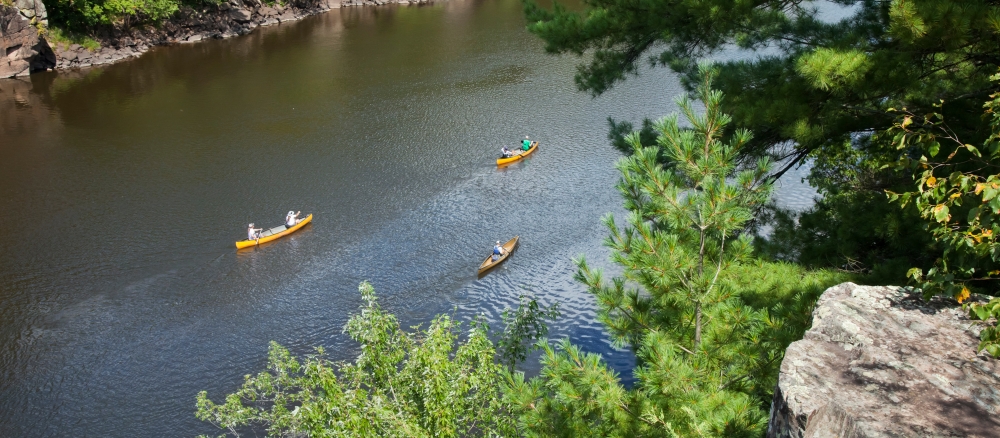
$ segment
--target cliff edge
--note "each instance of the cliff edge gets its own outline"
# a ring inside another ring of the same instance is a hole
[[[938,298],[926,302],[916,293],[897,287],[875,287],[844,283],[825,290],[814,311],[812,327],[801,340],[791,344],[785,354],[772,404],[767,434],[768,438],[807,437],[994,437],[1000,432],[1000,367],[998,361],[985,355],[977,355],[978,327],[952,302]]]

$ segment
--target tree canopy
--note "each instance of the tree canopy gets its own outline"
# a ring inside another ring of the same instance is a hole
[[[436,317],[425,330],[409,334],[401,329],[395,316],[382,309],[370,284],[366,282],[358,287],[366,304],[346,324],[344,331],[362,346],[355,362],[337,363],[326,359],[322,348],[301,362],[276,342],[271,343],[267,370],[253,376],[247,375],[242,388],[225,397],[225,403],[215,404],[203,390],[197,397],[197,418],[212,423],[236,436],[248,428],[263,427],[269,435],[420,437],[511,436],[514,432],[513,420],[506,415],[507,408],[500,396],[505,368],[495,361],[496,352],[484,325],[473,323],[462,342],[459,324],[446,315]]]
[[[911,205],[904,208],[889,203],[885,192],[909,192],[915,183],[911,172],[893,165],[901,159],[920,155],[915,148],[897,148],[890,137],[881,134],[892,128],[898,115],[888,110],[904,108],[916,115],[939,114],[948,120],[948,129],[965,143],[980,144],[991,134],[988,123],[982,123],[981,105],[996,88],[988,79],[1000,65],[1000,0],[836,0],[821,2],[794,0],[584,0],[585,10],[577,13],[559,5],[547,10],[528,0],[525,7],[529,30],[544,39],[548,52],[580,55],[583,59],[575,78],[580,89],[598,95],[638,72],[643,63],[668,67],[679,73],[689,92],[697,85],[696,62],[712,57],[720,73],[714,85],[728,96],[721,109],[733,117],[734,125],[756,133],[740,154],[740,165],[751,166],[762,156],[777,162],[771,177],[776,180],[792,168],[808,161],[811,166],[809,181],[823,196],[811,210],[795,213],[774,211],[772,234],[757,247],[761,254],[798,261],[813,266],[834,266],[877,275],[885,281],[899,283],[908,267],[931,268],[941,245],[922,224],[919,212]],[[630,154],[635,148],[623,139],[632,124],[612,122],[611,143]],[[645,121],[640,134],[641,146],[651,146],[656,136],[651,122]]]
[[[826,3],[843,7],[848,17],[836,22],[826,21],[814,2],[797,0],[585,0],[586,11],[573,12],[558,4],[549,11],[529,1],[525,6],[529,30],[544,39],[547,51],[590,56],[580,65],[575,79],[580,89],[599,95],[637,71],[643,62],[669,67],[686,76],[689,88],[694,88],[697,60],[737,48],[758,51],[752,59],[721,60],[717,65],[721,73],[715,85],[729,96],[723,109],[732,115],[737,125],[756,132],[755,142],[743,152],[748,155],[769,153],[791,165],[820,148],[850,141],[851,135],[890,128],[894,117],[885,110],[905,106],[920,113],[942,100],[946,101],[945,113],[953,112],[952,129],[981,132],[976,109],[990,89],[988,78],[1000,64],[1000,2],[993,0],[952,1],[948,0],[835,0]]]

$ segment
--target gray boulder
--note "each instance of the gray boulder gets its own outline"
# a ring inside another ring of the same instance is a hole
[[[231,9],[229,12],[229,16],[234,20],[238,22],[245,23],[251,21],[252,14],[248,11],[244,9]]]
[[[844,283],[824,291],[813,313],[813,324],[802,340],[792,343],[786,351],[772,404],[767,436],[772,438],[807,437],[1000,437],[1000,367],[996,360],[976,353],[979,329],[954,302],[938,298],[925,302],[917,294],[898,287],[873,287]]]
[[[43,3],[41,0],[16,0],[13,5],[17,7],[22,15],[29,20],[34,19],[44,25],[47,25],[47,12]]]

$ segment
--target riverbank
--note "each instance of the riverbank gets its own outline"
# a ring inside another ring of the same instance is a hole
[[[40,71],[80,68],[113,63],[138,56],[157,46],[198,42],[207,39],[219,39],[248,34],[259,27],[294,21],[341,7],[426,4],[431,0],[300,0],[269,5],[259,0],[233,0],[197,9],[186,6],[182,7],[169,19],[156,26],[146,26],[106,31],[93,36],[100,47],[86,47],[80,44],[46,40],[44,31],[36,32],[42,36],[26,35],[44,27],[38,19],[44,20],[44,7],[39,0],[18,2],[17,6],[3,7],[4,21],[15,23],[9,27],[18,30],[9,37],[0,29],[0,43],[6,50],[0,53],[15,54],[16,58],[0,58],[0,66],[7,65],[6,69],[0,68],[0,77],[17,77]]]

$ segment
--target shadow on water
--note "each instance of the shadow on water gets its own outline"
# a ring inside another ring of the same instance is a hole
[[[531,72],[530,66],[503,66],[490,71],[486,77],[478,80],[460,82],[456,84],[457,87],[471,90],[483,88],[488,88],[506,85],[515,85],[527,81]]]

